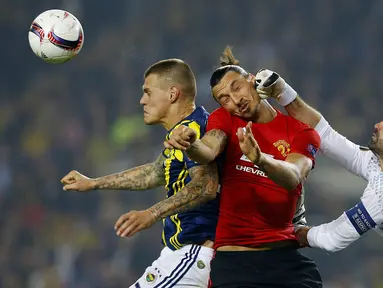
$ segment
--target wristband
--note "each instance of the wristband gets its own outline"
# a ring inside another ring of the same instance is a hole
[[[297,92],[288,84],[286,83],[282,93],[277,97],[277,101],[280,105],[285,106],[289,105],[289,104],[295,100],[297,96]]]

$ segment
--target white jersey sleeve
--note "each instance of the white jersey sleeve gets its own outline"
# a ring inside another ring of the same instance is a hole
[[[326,156],[331,158],[343,166],[348,170],[353,173],[368,180],[370,172],[369,162],[374,158],[374,154],[369,150],[364,149],[349,140],[345,137],[340,134],[332,128],[323,116],[315,128],[321,138],[321,144],[320,151]]]

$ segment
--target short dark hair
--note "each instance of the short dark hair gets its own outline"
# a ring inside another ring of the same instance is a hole
[[[183,92],[186,96],[195,97],[197,88],[196,87],[196,81],[195,76],[191,69],[189,65],[183,61],[179,59],[167,59],[159,61],[153,64],[145,71],[144,76],[145,80],[149,75],[154,74],[164,77],[169,81],[179,84],[182,88]]]
[[[220,62],[221,66],[214,71],[210,79],[210,84],[211,88],[218,84],[225,74],[229,72],[229,71],[233,71],[242,75],[245,77],[249,77],[249,73],[239,65],[239,61],[235,58],[232,52],[231,46],[227,46],[224,51],[220,59]]]

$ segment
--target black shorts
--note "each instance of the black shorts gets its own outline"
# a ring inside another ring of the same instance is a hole
[[[261,288],[322,288],[322,280],[317,267],[314,261],[300,253],[296,248],[288,247],[270,250],[262,251],[217,251],[215,256],[211,263],[211,271],[210,275],[212,288],[248,288],[252,287]]]

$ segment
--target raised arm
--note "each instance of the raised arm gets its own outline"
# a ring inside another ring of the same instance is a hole
[[[194,209],[203,204],[215,198],[216,196],[219,184],[217,168],[215,163],[211,163],[207,165],[200,165],[189,169],[189,174],[191,178],[190,182],[185,185],[180,191],[168,198],[159,202],[146,210],[140,211],[131,211],[128,213],[121,216],[117,221],[115,227],[119,236],[124,237],[128,237],[132,236],[141,230],[146,229],[153,225],[156,221],[178,213],[180,213]]]
[[[372,155],[372,152],[367,149],[364,149],[354,143],[333,129],[323,116],[317,111],[306,103],[299,97],[297,96],[294,101],[287,105],[285,108],[289,115],[304,123],[309,125],[317,131],[321,138],[321,144],[320,149],[323,154],[324,155],[334,160],[351,172],[367,180],[368,178],[368,171],[367,166]]]
[[[265,97],[263,98],[271,97],[276,99],[278,103],[285,107],[288,114],[294,118],[308,125],[319,133],[321,140],[320,151],[326,156],[331,158],[343,166],[351,172],[368,180],[368,171],[367,166],[372,155],[371,151],[362,148],[349,140],[334,130],[320,113],[306,103],[300,98],[292,87],[287,84],[283,78],[279,77],[273,84],[265,88],[260,85],[256,90]],[[263,83],[275,72],[268,70],[263,70],[257,73],[256,78]]]
[[[165,184],[165,179],[163,165],[165,158],[162,154],[153,162],[117,173],[97,178],[90,178],[83,175],[76,171],[71,171],[70,173],[63,177],[61,181],[64,186],[63,190],[80,191],[86,191],[100,189],[123,190],[145,190],[160,186]]]

